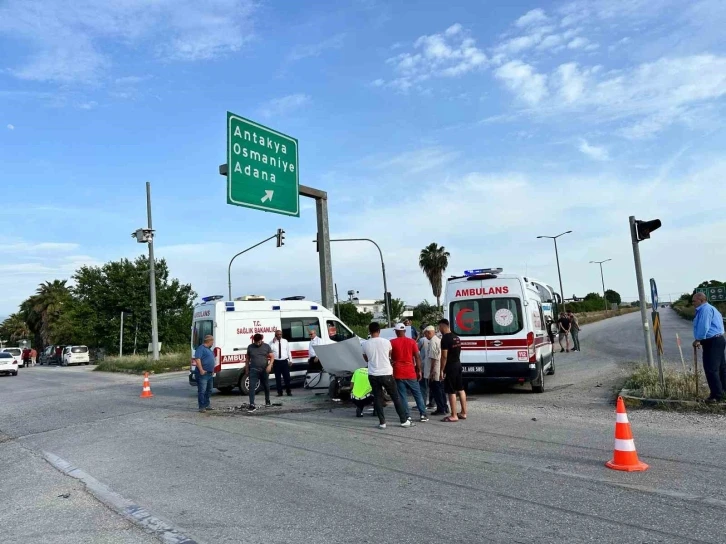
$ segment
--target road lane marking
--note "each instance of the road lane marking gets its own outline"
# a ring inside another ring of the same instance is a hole
[[[157,537],[167,544],[198,544],[196,541],[186,536],[161,519],[154,516],[144,508],[132,502],[113,491],[107,486],[65,460],[52,453],[43,451],[43,455],[46,461],[59,471],[82,482],[90,493],[98,500],[119,514],[128,519],[141,528]]]

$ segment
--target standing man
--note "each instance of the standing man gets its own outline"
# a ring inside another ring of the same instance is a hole
[[[292,364],[288,341],[283,338],[281,329],[277,329],[273,340],[270,345],[272,349],[274,358],[273,368],[276,382],[277,396],[279,397],[283,396],[283,380],[287,396],[291,396],[290,379],[290,368]]]
[[[418,340],[419,336],[419,333],[415,327],[410,319],[406,318],[403,323],[406,326],[410,326],[411,328],[411,336],[414,340]]]
[[[201,414],[210,408],[210,397],[212,392],[213,380],[213,374],[215,366],[215,359],[211,347],[215,341],[211,334],[204,337],[203,343],[199,345],[195,351],[194,357],[195,369],[195,378],[198,390],[198,409]]]
[[[245,367],[245,378],[249,377],[249,403],[248,412],[252,413],[257,410],[255,403],[255,391],[259,381],[262,385],[264,390],[266,406],[271,406],[270,398],[269,375],[274,360],[274,356],[270,345],[264,343],[262,334],[257,333],[253,337],[253,344],[250,344],[247,349],[247,359]]]
[[[710,391],[710,395],[706,402],[715,403],[724,400],[724,391],[726,387],[726,360],[723,317],[717,309],[708,303],[705,294],[698,292],[693,295],[692,300],[696,313],[693,323],[694,337],[693,347],[703,347],[703,365]]]
[[[431,366],[428,354],[429,345],[429,341],[425,334],[421,334],[417,341],[421,362],[421,374],[419,384],[424,401],[428,401],[427,408],[432,408],[431,403],[433,398],[429,386],[429,378]]]
[[[433,326],[429,326],[424,329],[423,334],[429,341],[428,348],[426,356],[428,360],[429,371],[428,375],[429,383],[429,388],[436,406],[436,410],[432,415],[447,415],[448,408],[443,386],[440,378],[441,346],[441,341],[436,334]]]
[[[573,351],[580,352],[579,332],[580,330],[579,323],[578,319],[571,309],[567,311],[567,316],[570,322],[570,332],[572,337],[573,343]]]
[[[37,351],[33,348],[31,348],[31,363],[34,367],[36,365],[37,361]]]
[[[445,391],[448,395],[451,414],[443,419],[444,422],[454,422],[467,419],[467,406],[466,395],[463,384],[462,369],[460,360],[461,344],[460,338],[451,331],[449,322],[446,318],[439,320],[439,329],[442,334],[441,343],[441,361],[440,378],[444,383],[444,387]],[[457,399],[457,392],[461,403],[461,412],[456,413]]]
[[[392,350],[391,359],[393,363],[393,374],[401,401],[405,411],[406,418],[409,420],[408,391],[412,392],[418,410],[420,414],[420,421],[425,422],[429,421],[426,411],[426,405],[418,383],[421,378],[421,359],[416,341],[405,336],[407,327],[402,323],[398,323],[394,328],[396,336],[391,342]]]
[[[559,344],[561,348],[560,352],[570,351],[569,346],[569,336],[571,329],[571,324],[565,313],[561,312],[558,320],[559,338]],[[564,339],[566,345],[565,347],[562,343]]]
[[[391,358],[392,346],[390,340],[380,337],[380,325],[376,321],[369,324],[370,337],[363,345],[363,356],[368,365],[368,376],[374,399],[374,410],[379,419],[379,429],[386,429],[386,420],[383,405],[384,405],[383,390],[387,392],[393,403],[400,420],[401,427],[411,427],[412,423],[408,419],[397,389],[393,374],[393,368],[391,364]]]
[[[317,330],[313,327],[309,327],[309,336],[310,340],[308,349],[309,353],[308,372],[322,372],[322,366],[320,363],[318,358],[315,353],[314,346],[323,344],[323,340],[317,335]]]

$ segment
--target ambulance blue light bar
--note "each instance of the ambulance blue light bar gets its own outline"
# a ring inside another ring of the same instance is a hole
[[[281,306],[277,305],[279,306],[274,306],[273,305],[272,310],[281,310]]]
[[[487,268],[483,269],[465,270],[464,275],[468,277],[480,275],[485,274],[499,274],[504,270],[501,268]]]
[[[202,298],[202,302],[206,303],[207,302],[219,300],[223,298],[223,296],[221,295],[216,295],[214,296],[210,296],[204,297]]]
[[[225,303],[226,307],[226,311],[235,311],[235,305],[234,301],[228,301]]]
[[[318,306],[316,305],[312,305],[311,308],[311,310],[317,310],[318,308]]]

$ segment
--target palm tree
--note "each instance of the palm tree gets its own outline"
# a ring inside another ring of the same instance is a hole
[[[51,344],[51,330],[53,325],[60,315],[64,307],[70,300],[70,291],[66,284],[68,280],[55,280],[52,282],[45,282],[39,285],[36,294],[32,297],[34,304],[32,310],[39,316],[40,326],[39,332],[44,345]]]
[[[448,266],[448,260],[450,255],[443,246],[440,246],[436,243],[432,243],[420,251],[419,265],[431,284],[433,294],[436,298],[437,303],[437,307],[441,307],[440,298],[442,290],[442,278],[445,271]]]
[[[14,313],[5,319],[0,326],[0,336],[5,337],[2,339],[12,342],[17,342],[18,340],[27,339],[30,335],[30,330],[24,319],[18,313]]]

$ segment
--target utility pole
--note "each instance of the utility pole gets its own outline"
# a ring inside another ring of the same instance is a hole
[[[387,295],[388,291],[387,286],[386,270],[381,248],[376,242],[371,239],[365,238],[352,238],[348,239],[330,239],[329,242],[341,242],[364,241],[370,242],[375,245],[379,253],[381,263],[384,291],[384,305],[385,305],[388,327],[392,327],[391,319],[389,299]]]
[[[151,201],[151,195],[150,182],[146,182],[147,212],[148,227],[145,229],[138,229],[130,235],[136,239],[138,243],[147,243],[149,251],[149,270],[150,292],[151,317],[152,331],[152,356],[154,361],[159,361],[159,355],[158,329],[157,312],[155,274],[155,266],[153,244],[154,232],[152,224]]]
[[[122,357],[123,349],[123,335],[124,317],[124,313],[125,312],[121,311],[120,322],[120,334],[119,353],[119,357]]]
[[[634,216],[630,216],[629,219],[631,238],[633,248],[634,262],[639,296],[641,320],[643,325],[647,362],[649,367],[655,367],[654,362],[650,332],[650,325],[647,314],[647,303],[643,280],[641,259],[639,249],[639,241],[650,238],[650,232],[662,226],[660,220],[654,220],[646,222],[636,220]]]
[[[156,286],[155,281],[155,269],[154,250],[151,203],[151,195],[150,182],[146,182],[147,207],[148,229],[151,233],[148,243],[149,253],[149,262],[151,310],[152,334],[152,360],[159,361],[158,325],[157,314]]]
[[[599,264],[600,268],[603,293],[604,302],[605,306],[605,310],[607,313],[608,309],[608,303],[605,292],[606,293],[604,281],[603,269],[602,264],[606,262],[613,260],[611,259],[607,259],[603,261],[590,261],[591,264]]]
[[[538,239],[548,238],[554,240],[554,246],[555,250],[557,267],[560,289],[562,300],[562,311],[566,311],[566,305],[563,287],[561,273],[559,258],[558,253],[557,238],[558,238],[566,234],[573,232],[570,230],[557,235],[558,236],[537,236]]]

